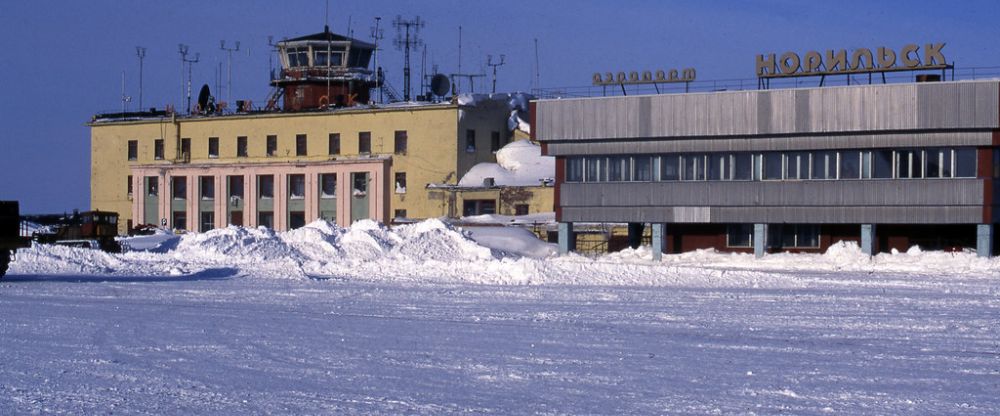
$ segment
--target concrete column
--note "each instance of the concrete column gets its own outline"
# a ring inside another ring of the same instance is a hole
[[[861,249],[864,254],[871,256],[875,254],[875,224],[861,224]]]
[[[663,252],[665,248],[666,224],[660,223],[652,223],[652,257],[654,261],[661,261]]]
[[[993,224],[977,224],[977,255],[980,257],[991,257],[992,253],[993,239]]]
[[[753,241],[754,253],[756,258],[762,258],[766,251],[766,246],[767,224],[754,224],[753,230]]]
[[[561,222],[558,225],[558,238],[560,254],[566,254],[576,249],[576,237],[573,228],[573,223]]]
[[[641,246],[645,223],[631,223],[631,222],[627,224],[628,232],[628,242],[630,248],[635,249]]]

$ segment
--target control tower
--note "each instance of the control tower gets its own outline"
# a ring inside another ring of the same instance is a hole
[[[350,106],[360,103],[368,103],[370,98],[370,89],[377,87],[377,81],[369,65],[375,46],[369,43],[330,32],[327,25],[323,32],[277,42],[277,47],[282,68],[280,74],[271,80],[271,85],[279,89],[284,100],[283,107],[285,111],[293,111]]]

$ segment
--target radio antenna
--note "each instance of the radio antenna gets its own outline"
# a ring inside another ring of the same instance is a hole
[[[404,101],[410,101],[410,97],[411,89],[410,84],[411,78],[410,51],[411,47],[416,47],[424,44],[419,37],[419,31],[426,24],[418,16],[413,19],[407,20],[402,19],[398,14],[393,23],[397,30],[397,36],[395,43],[397,49],[403,49],[405,62],[404,67]]]

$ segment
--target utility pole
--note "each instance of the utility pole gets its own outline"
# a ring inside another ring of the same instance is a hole
[[[240,50],[240,42],[235,40],[235,48],[227,48],[223,39],[220,43],[220,49],[226,51],[228,55],[228,72],[227,79],[228,77],[227,86],[227,103],[231,103],[231,88],[232,60],[232,53]]]
[[[402,49],[405,51],[404,56],[405,61],[404,70],[404,101],[410,101],[410,76],[411,72],[410,59],[410,48],[422,45],[422,41],[419,38],[419,30],[426,24],[418,16],[411,20],[404,20],[398,14],[393,23],[397,30],[397,36],[395,43],[397,49]]]
[[[383,31],[380,27],[380,23],[381,17],[377,16],[375,18],[375,26],[372,30],[371,36],[374,41],[373,59],[374,63],[373,65],[375,74],[376,86],[378,90],[378,98],[377,103],[382,105],[383,101],[382,87],[381,72],[378,63],[378,43],[383,37]]]
[[[496,94],[497,69],[501,66],[505,64],[505,55],[501,53],[499,63],[494,63],[492,59],[492,55],[488,55],[488,60],[487,65],[492,67],[492,73],[493,77],[492,82],[492,93]]]
[[[141,46],[137,46],[136,49],[137,56],[139,60],[140,71],[139,72],[139,110],[142,111],[143,109],[143,61],[146,54],[146,48]]]
[[[188,70],[188,76],[186,89],[187,107],[187,113],[191,114],[191,91],[192,69],[193,64],[199,62],[200,57],[200,53],[196,53],[194,59],[188,59],[187,56],[189,52],[189,45],[179,44],[179,52],[181,56],[182,68],[182,91],[184,88],[183,81],[183,73],[184,65],[187,64]]]

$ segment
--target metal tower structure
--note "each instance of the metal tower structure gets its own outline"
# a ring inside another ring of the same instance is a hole
[[[227,97],[227,104],[232,102],[231,98],[232,65],[232,53],[240,50],[240,42],[235,40],[235,47],[231,48],[227,48],[224,39],[220,43],[220,49],[226,51],[228,55],[227,83],[227,87],[226,91]]]
[[[181,56],[182,68],[182,97],[185,90],[184,83],[184,66],[187,65],[187,71],[188,73],[186,89],[186,100],[187,104],[186,111],[190,115],[191,105],[190,107],[191,99],[191,88],[192,68],[193,64],[199,62],[200,57],[200,53],[195,53],[195,56],[192,60],[187,58],[189,51],[189,45],[179,44],[179,52]]]
[[[137,56],[139,60],[139,111],[143,111],[143,61],[146,54],[146,48],[141,46],[137,46],[136,49]]]
[[[411,47],[416,47],[424,44],[419,37],[419,31],[426,24],[418,16],[410,20],[404,20],[398,14],[392,23],[397,30],[397,36],[395,40],[395,48],[404,50],[404,101],[410,101],[410,94],[411,90],[410,83],[411,74],[410,57],[410,51]]]
[[[488,60],[487,65],[492,67],[492,93],[496,93],[497,72],[497,68],[505,64],[505,55],[501,53],[499,63],[493,63],[493,55],[488,55]]]

